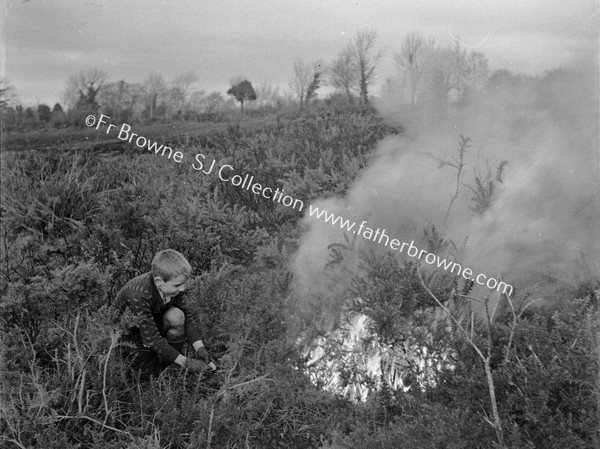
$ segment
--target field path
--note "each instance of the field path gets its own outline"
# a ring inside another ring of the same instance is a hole
[[[2,133],[0,151],[20,151],[28,149],[41,150],[63,149],[78,150],[90,150],[104,152],[118,152],[133,149],[140,150],[132,143],[128,143],[117,138],[119,125],[112,129],[110,134],[106,134],[106,128],[104,124],[104,128],[97,130],[93,128],[52,130],[41,130],[23,133]],[[160,144],[178,142],[188,138],[204,136],[210,133],[227,131],[228,127],[238,123],[244,128],[251,128],[259,126],[265,122],[266,118],[252,118],[241,121],[221,122],[178,122],[150,124],[137,124],[131,125],[131,130],[137,134]]]

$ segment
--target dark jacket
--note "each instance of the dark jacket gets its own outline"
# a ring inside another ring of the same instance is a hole
[[[115,302],[115,307],[122,311],[129,308],[133,314],[139,317],[139,330],[143,344],[156,352],[165,363],[172,363],[180,353],[168,344],[165,338],[160,332],[157,323],[164,311],[171,307],[177,307],[185,313],[185,334],[189,344],[201,339],[201,336],[197,321],[186,304],[183,292],[172,298],[166,306],[154,282],[151,272],[149,272],[138,276],[126,283],[118,293]]]

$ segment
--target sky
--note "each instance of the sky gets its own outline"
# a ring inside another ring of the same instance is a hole
[[[581,59],[598,59],[598,1],[592,0],[470,0],[374,0],[357,2],[341,0],[223,0],[210,2],[206,0],[158,1],[120,0],[102,1],[2,0],[2,35],[0,76],[8,79],[24,105],[53,104],[60,99],[68,77],[81,71],[97,68],[105,72],[111,81],[142,82],[149,74],[156,73],[168,80],[185,71],[194,71],[198,76],[197,89],[227,91],[230,80],[242,75],[258,86],[265,81],[282,89],[288,89],[294,59],[301,56],[307,63],[319,60],[330,63],[359,30],[375,30],[378,34],[377,47],[384,51],[371,92],[378,96],[386,78],[394,75],[393,54],[399,51],[404,37],[413,30],[434,38],[444,45],[459,39],[468,49],[484,53],[488,57],[491,70],[505,69],[530,75],[539,75],[555,67],[577,65]]]

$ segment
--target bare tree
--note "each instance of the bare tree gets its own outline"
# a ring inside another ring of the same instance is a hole
[[[154,118],[159,103],[159,99],[163,98],[166,92],[166,84],[161,75],[155,74],[151,74],[144,82],[144,91],[146,108],[149,118]]]
[[[199,80],[198,76],[192,71],[191,71],[181,73],[174,78],[170,92],[170,99],[175,110],[184,111],[191,92],[191,86]]]
[[[107,75],[102,71],[98,69],[91,69],[93,70],[83,71],[69,77],[67,83],[64,95],[65,102],[71,107],[75,107],[79,109],[88,109],[96,112],[99,106],[96,98],[100,90],[107,80]]]
[[[450,66],[452,89],[456,99],[459,100],[463,97],[467,81],[467,51],[463,44],[460,41],[460,36],[457,36],[453,48],[451,48]]]
[[[290,82],[290,86],[299,102],[300,108],[304,108],[309,106],[311,100],[316,97],[316,93],[321,84],[323,71],[323,65],[321,60],[314,62],[312,66],[306,65],[301,57],[296,57],[293,68],[294,72],[292,81]]]
[[[208,92],[201,90],[195,90],[191,93],[189,102],[190,106],[193,110],[202,114],[213,114],[234,108],[233,101],[224,98],[221,92],[216,91]]]
[[[434,104],[439,104],[447,102],[449,93],[453,87],[458,89],[458,84],[457,75],[459,70],[456,66],[456,60],[455,55],[450,48],[444,48],[439,45],[429,49],[426,61],[428,100]]]
[[[353,92],[359,91],[358,84],[358,74],[357,65],[352,46],[348,45],[343,51],[339,53],[336,59],[329,68],[328,73],[329,83],[335,88],[344,92],[349,102],[353,104]]]
[[[205,103],[205,108],[204,112],[212,113],[219,112],[229,109],[234,106],[223,97],[220,92],[214,91],[206,96]]]
[[[255,90],[257,96],[257,100],[255,104],[258,107],[273,105],[277,104],[281,99],[279,93],[279,86],[273,86],[266,81],[263,81]]]
[[[189,109],[198,112],[204,112],[204,107],[207,96],[206,91],[202,90],[194,90],[189,94],[188,105]]]
[[[138,112],[136,106],[139,107],[143,94],[143,89],[140,85],[129,83],[122,80],[117,82],[105,84],[99,93],[98,98],[98,102],[102,110],[111,117],[114,121],[125,121],[130,119]]]
[[[399,70],[400,70],[404,87],[408,86],[410,99],[410,103],[414,105],[417,101],[418,94],[422,87],[424,80],[428,54],[428,49],[433,47],[433,39],[426,41],[424,37],[416,32],[411,32],[405,38],[400,53],[394,54],[394,59]]]
[[[442,47],[431,37],[427,39],[414,31],[406,36],[400,52],[395,54],[394,58],[402,80],[403,91],[408,91],[408,97],[411,104],[423,101],[427,101],[434,104],[440,104],[450,100],[463,101],[470,91],[482,88],[486,83],[488,75],[488,62],[483,54],[474,52],[469,53],[458,39],[453,47]]]
[[[301,109],[304,105],[304,100],[306,92],[311,82],[311,67],[305,64],[302,57],[298,57],[294,60],[293,69],[293,77],[290,82],[290,86],[296,97],[299,103]]]
[[[14,87],[6,78],[0,78],[0,111],[8,107],[11,102],[14,102],[19,99],[15,92],[16,91]]]
[[[470,92],[482,89],[486,86],[489,76],[489,69],[488,60],[483,53],[476,52],[471,52],[466,59],[466,86],[461,100],[467,100]]]
[[[375,43],[377,36],[377,32],[370,30],[363,30],[358,32],[352,44],[352,49],[358,72],[358,79],[360,91],[360,98],[363,105],[368,105],[368,86],[372,80],[377,66],[384,52],[375,50]]]
[[[486,84],[488,73],[488,61],[482,53],[468,53],[464,46],[458,39],[452,47],[444,47],[438,46],[430,47],[427,58],[430,100],[437,104],[453,99],[455,101],[465,101],[467,92],[481,88]]]

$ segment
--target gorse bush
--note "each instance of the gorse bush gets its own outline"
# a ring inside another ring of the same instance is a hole
[[[75,153],[59,152],[47,155],[36,152],[23,152],[16,158],[4,157],[6,165],[3,175],[3,187],[7,190],[3,195],[4,220],[7,227],[15,231],[27,230],[41,233],[50,237],[60,237],[69,233],[72,229],[95,217],[107,206],[110,195],[122,182],[128,180],[127,172],[113,173],[109,176],[102,176],[100,172],[111,173],[104,167],[100,167],[102,161],[94,160],[92,156]],[[119,174],[124,174],[125,179],[120,178]]]
[[[104,157],[67,151],[48,153],[29,151],[3,154],[2,183],[2,302],[0,308],[3,359],[2,394],[4,411],[0,425],[4,441],[25,447],[176,447],[195,446],[232,447],[246,442],[263,446],[315,447],[325,436],[338,399],[317,391],[304,377],[294,346],[287,343],[286,324],[291,278],[285,265],[295,246],[292,229],[298,217],[288,213],[284,207],[260,201],[240,189],[228,188],[218,179],[199,175],[187,164],[179,165],[141,154]],[[118,324],[110,305],[121,284],[148,268],[155,251],[167,247],[178,249],[190,259],[197,277],[189,289],[201,321],[205,339],[221,362],[223,376],[214,386],[174,371],[142,387],[128,376],[116,339],[125,327]],[[293,127],[267,125],[250,133],[236,126],[201,143],[189,142],[183,149],[189,158],[200,150],[219,161],[250,172],[263,183],[277,185],[300,169],[288,143],[293,139]],[[364,119],[368,126],[383,128],[370,118]],[[312,161],[324,166],[326,159]]]
[[[415,363],[402,371],[408,390],[392,390],[383,379],[367,379],[371,393],[365,403],[350,402],[310,382],[294,330],[310,335],[303,318],[316,323],[327,306],[316,301],[305,317],[295,314],[301,299],[294,296],[288,262],[299,244],[299,213],[192,169],[191,162],[197,152],[235,168],[235,174],[251,173],[260,184],[280,187],[306,204],[318,197],[344,194],[370,159],[377,140],[400,131],[386,126],[371,113],[325,112],[289,121],[279,120],[250,128],[237,125],[199,137],[177,137],[170,142],[185,154],[185,163],[178,164],[149,153],[129,153],[106,156],[69,151],[3,153],[2,174],[0,281],[1,395],[0,438],[3,446],[57,448],[293,448],[498,447],[486,414],[489,409],[485,373],[472,348],[447,325],[430,326],[434,303],[420,282],[416,265],[375,253],[363,253],[349,295],[363,299],[351,305],[353,312],[368,315],[375,344],[388,348],[409,338],[434,354],[447,350],[454,365],[438,370],[428,389],[417,388],[420,368]],[[492,365],[506,445],[513,447],[590,447],[599,438],[594,432],[597,359],[591,356],[597,332],[597,286],[592,286],[567,310],[521,317],[516,328],[509,313],[491,327]],[[201,378],[171,367],[157,379],[139,383],[122,360],[119,337],[134,317],[118,317],[111,305],[119,288],[129,279],[148,270],[155,251],[169,247],[183,252],[194,267],[188,290],[191,305],[199,318],[204,341],[219,362],[219,373]],[[445,302],[470,286],[455,285],[447,276],[426,276],[426,285]],[[331,247],[334,257],[327,271],[343,270],[347,257],[356,257],[351,242]],[[343,345],[333,346],[343,360],[360,360],[364,353],[345,354]],[[348,361],[344,373],[348,385],[361,373]],[[432,245],[449,245],[434,229],[426,235]],[[488,329],[475,326],[473,332],[485,342]]]

